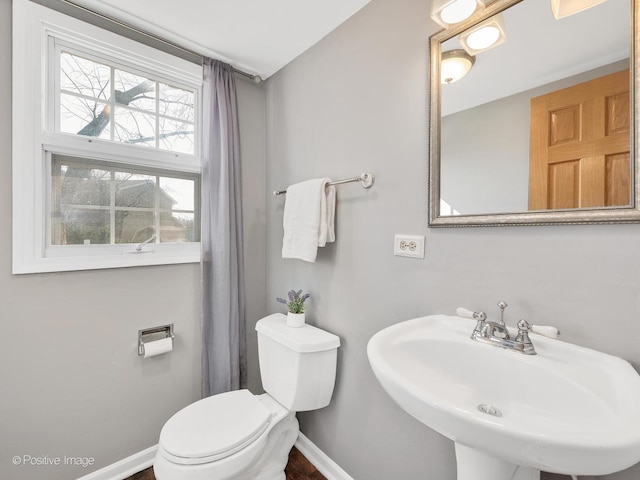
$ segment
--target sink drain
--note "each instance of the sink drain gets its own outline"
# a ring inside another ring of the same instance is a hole
[[[496,407],[488,404],[479,404],[477,407],[478,410],[483,413],[497,417],[501,417],[502,416],[502,412]]]

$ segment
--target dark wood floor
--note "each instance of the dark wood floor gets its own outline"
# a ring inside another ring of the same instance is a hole
[[[328,480],[294,447],[290,453],[288,465],[285,470],[287,480]],[[125,480],[156,480],[151,467],[141,472],[137,473]]]
[[[289,461],[285,471],[287,480],[327,480],[325,476],[320,473],[294,446],[289,455]]]

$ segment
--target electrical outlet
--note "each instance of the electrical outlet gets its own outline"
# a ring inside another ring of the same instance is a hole
[[[403,256],[417,258],[424,258],[425,246],[425,237],[423,236],[408,235],[396,234],[394,241],[394,255],[399,256]]]

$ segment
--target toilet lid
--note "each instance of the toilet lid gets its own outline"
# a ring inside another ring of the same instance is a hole
[[[246,389],[211,396],[196,402],[182,409],[169,419],[162,429],[159,442],[164,450],[175,457],[194,460],[200,458],[207,461],[211,461],[226,457],[242,449],[265,431],[270,421],[270,412],[257,398]]]

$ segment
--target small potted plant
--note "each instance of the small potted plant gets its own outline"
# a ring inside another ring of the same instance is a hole
[[[305,301],[311,297],[310,293],[302,293],[302,290],[296,291],[291,289],[288,293],[288,300],[279,297],[275,299],[281,303],[285,304],[288,308],[287,321],[287,326],[292,327],[303,327],[305,324],[305,307],[306,309]]]

